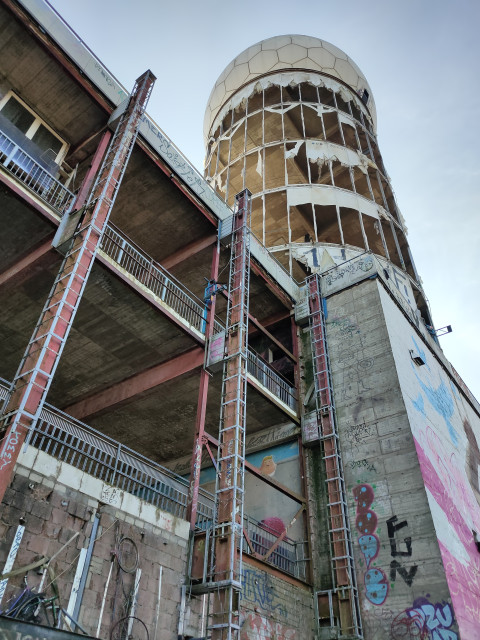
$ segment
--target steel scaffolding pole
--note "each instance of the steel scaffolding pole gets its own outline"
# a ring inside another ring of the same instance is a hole
[[[209,382],[210,376],[205,367],[201,368],[195,427],[194,447],[191,464],[190,477],[190,483],[187,510],[187,518],[190,522],[190,530],[194,532],[196,523],[199,489],[202,456],[205,431],[205,421]],[[205,351],[205,358],[207,353],[208,343],[213,334],[215,321],[215,315],[216,295],[212,294],[210,304],[206,301],[206,310]],[[219,239],[218,238],[213,253],[210,277],[210,282],[217,283],[219,265],[220,249]]]
[[[148,71],[138,78],[120,119],[85,207],[64,221],[73,225],[70,236],[65,239],[66,254],[15,376],[1,418],[2,444],[0,454],[0,502],[9,484],[21,447],[38,420],[76,314],[105,228],[137,136],[139,122],[143,114],[155,80],[152,72]]]
[[[321,294],[321,283],[319,274],[314,274],[307,279],[310,333],[315,390],[317,421],[323,458],[325,466],[329,520],[329,529],[333,590],[339,600],[341,632],[356,638],[363,638],[351,536],[348,518],[344,475],[336,423],[335,410],[329,358],[327,348],[325,302]],[[333,623],[333,613],[331,617]]]
[[[245,449],[248,334],[250,265],[250,236],[249,229],[251,206],[251,193],[246,190],[236,196],[232,227],[230,265],[224,363],[223,372],[215,496],[215,510],[212,536],[210,578],[213,582],[210,622],[208,627],[212,640],[235,640],[239,638],[240,626],[239,612],[242,580],[243,515],[244,499]]]

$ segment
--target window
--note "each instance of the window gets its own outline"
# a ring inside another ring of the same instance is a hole
[[[43,159],[60,164],[66,154],[67,144],[61,138],[56,135],[54,131],[20,99],[10,91],[0,102],[0,113],[11,122],[14,126],[37,146],[41,150]]]

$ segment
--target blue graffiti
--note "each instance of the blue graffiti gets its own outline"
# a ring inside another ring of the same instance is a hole
[[[425,416],[426,416],[425,409],[424,401],[423,397],[420,392],[416,400],[412,400],[412,403],[414,407],[417,411]]]
[[[427,369],[430,370],[430,367],[427,362],[427,357],[425,352],[419,345],[416,341],[414,337],[412,335],[412,340],[414,344],[416,352],[417,352],[426,364]]]
[[[419,384],[426,397],[431,405],[438,414],[443,417],[447,426],[450,438],[455,447],[458,445],[458,434],[451,422],[451,418],[454,413],[455,407],[452,395],[443,381],[441,381],[438,387],[434,388],[424,383],[416,372],[415,367],[412,362],[413,370]],[[415,408],[425,415],[423,398],[420,393],[416,401],[412,401]],[[425,361],[425,353],[421,350],[412,336],[412,340],[418,352]]]
[[[359,542],[361,551],[364,556],[366,564],[368,569],[370,564],[377,556],[379,552],[379,541],[376,535],[364,535],[360,536],[358,540]]]
[[[388,594],[388,581],[383,571],[376,569],[369,569],[365,575],[366,594],[369,601],[376,605],[382,605]]]
[[[242,574],[242,587],[241,598],[250,601],[262,609],[272,612],[276,611],[281,615],[287,617],[287,609],[275,592],[275,589],[268,574],[254,569],[244,568]]]
[[[460,398],[459,394],[455,385],[451,379],[449,379],[451,390],[452,388],[452,391],[457,398]]]

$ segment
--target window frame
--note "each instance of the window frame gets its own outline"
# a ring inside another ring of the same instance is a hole
[[[11,97],[21,104],[24,108],[28,110],[35,119],[34,120],[28,129],[23,135],[28,139],[32,141],[33,137],[40,127],[42,125],[57,139],[61,142],[61,147],[53,160],[55,164],[60,165],[65,157],[69,146],[65,140],[59,136],[57,132],[44,121],[33,109],[12,90],[9,90],[0,100],[0,114]]]

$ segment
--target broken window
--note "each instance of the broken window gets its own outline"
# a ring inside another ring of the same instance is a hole
[[[301,142],[302,143],[286,143],[286,151],[285,156],[286,160],[287,176],[288,184],[309,184],[309,179],[305,143]]]
[[[236,106],[233,112],[233,123],[238,123],[246,114],[246,102],[244,99],[240,104]]]
[[[264,230],[264,217],[263,200],[263,196],[259,196],[257,197],[252,197],[251,225],[251,228],[255,236],[265,245]]]
[[[334,205],[329,205],[325,206],[314,204],[314,211],[317,233],[318,242],[342,244],[341,234],[338,222],[337,210]]]
[[[322,116],[318,113],[316,109],[305,105],[303,105],[303,114],[305,130],[305,138],[324,139],[323,127],[322,122]]]
[[[216,172],[221,171],[228,164],[229,156],[230,139],[228,138],[219,140],[218,151],[218,167]]]
[[[338,116],[336,112],[328,112],[323,114],[323,120],[325,128],[326,139],[329,141],[339,145],[344,145],[343,140],[339,125]]]
[[[417,278],[412,261],[407,239],[403,231],[397,227],[395,229],[397,237],[400,247],[401,254],[404,261],[406,271],[415,281]]]
[[[398,213],[393,193],[389,184],[382,176],[381,178],[382,184],[385,197],[387,204],[388,210],[391,214],[393,216],[399,221]]]
[[[332,160],[332,168],[333,178],[335,186],[340,188],[347,189],[353,191],[351,176],[350,172],[349,167],[343,165],[337,160]]]
[[[208,164],[208,175],[211,176],[217,173],[217,161],[218,149],[219,145],[218,144],[215,148]]]
[[[272,189],[286,185],[285,174],[285,169],[284,146],[283,144],[265,148],[265,189]]]
[[[336,93],[336,100],[338,109],[350,115],[350,110],[349,112],[348,104],[342,97],[340,93]]]
[[[252,114],[254,112],[260,110],[258,109],[263,109],[263,92],[260,87],[259,91],[255,91],[248,99],[248,114]]]
[[[222,121],[222,133],[226,132],[231,128],[232,124],[232,113],[230,110],[225,116]]]
[[[282,114],[277,112],[265,111],[264,114],[264,143],[266,144],[282,140],[283,138]]]
[[[289,211],[291,238],[291,242],[304,242],[306,236],[314,238],[315,236],[313,221],[313,212],[311,203],[294,206],[290,206]]]
[[[275,105],[281,105],[281,91],[280,87],[275,85],[271,85],[264,90],[264,108]]]
[[[285,139],[296,139],[305,137],[304,136],[302,118],[301,104],[294,107],[284,111],[284,133]]]
[[[365,246],[360,219],[360,214],[357,210],[345,207],[340,207],[340,215],[342,227],[344,243],[365,249]]]
[[[394,236],[390,222],[383,219],[381,221],[383,233],[387,247],[388,252],[390,261],[392,262],[401,268],[403,268],[399,253],[398,252]]]
[[[351,111],[352,109],[352,114],[355,119],[361,123],[362,123],[361,114],[360,109],[356,106],[354,102],[353,101],[350,103]]]
[[[265,220],[265,244],[267,247],[281,244],[285,244],[289,242],[288,216],[287,209],[287,201],[286,190],[265,194],[265,210],[269,212]]]
[[[236,162],[230,165],[228,173],[227,200],[228,206],[233,206],[235,195],[244,189],[244,158],[242,157]]]
[[[230,162],[239,156],[239,155],[244,153],[245,143],[245,121],[243,121],[238,127],[233,134],[231,140],[231,145]]]
[[[375,253],[386,257],[386,254],[381,235],[380,228],[380,221],[371,216],[363,214],[362,217],[363,224],[368,243],[369,249]]]
[[[371,194],[369,189],[366,174],[357,166],[352,167],[354,177],[355,185],[355,191],[360,195],[370,200],[371,200]]]
[[[325,105],[334,107],[335,109],[335,103],[334,96],[333,92],[325,87],[318,87],[319,98],[321,103]]]
[[[355,129],[354,125],[350,125],[343,122],[342,121],[341,125],[346,146],[356,151],[358,150],[357,137],[356,139]]]
[[[282,87],[282,99],[283,103],[298,102],[300,99],[299,85],[287,85],[286,87]]]
[[[332,185],[332,182],[330,168],[330,164],[328,160],[322,158],[317,160],[310,158],[310,166],[311,184],[321,184]]]
[[[377,176],[376,170],[369,166],[368,173],[370,183],[374,197],[376,203],[383,207],[384,207],[384,203]]]
[[[379,170],[384,174],[385,174],[385,169],[382,158],[379,151],[378,146],[375,140],[371,138],[370,139],[370,143],[372,150],[374,158],[374,160]]]
[[[359,140],[361,152],[368,157],[371,158],[370,148],[369,147],[367,139],[367,135],[362,127],[357,127],[357,132]]]
[[[263,117],[263,113],[259,112],[254,115],[247,118],[246,150],[248,151],[256,147],[262,146],[263,132],[262,133]]]
[[[309,83],[302,83],[300,86],[301,94],[301,98],[302,102],[309,102],[318,103],[319,101],[318,97],[317,88],[313,85]]]
[[[263,190],[263,150],[258,150],[246,156],[246,166],[245,181],[246,187],[250,190],[252,194],[258,193]]]

